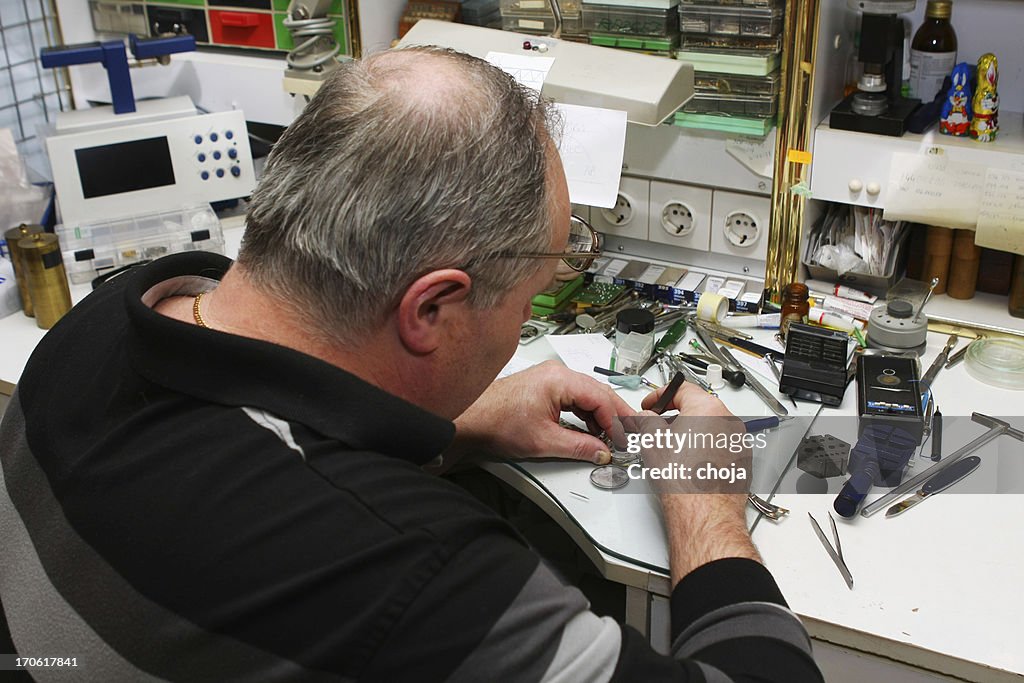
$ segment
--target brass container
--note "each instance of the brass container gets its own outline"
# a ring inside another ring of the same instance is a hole
[[[34,313],[28,285],[26,272],[18,242],[27,237],[44,232],[43,227],[38,225],[23,224],[17,227],[11,228],[4,233],[4,238],[10,253],[24,313],[29,317],[33,317]]]
[[[51,233],[39,233],[22,239],[19,244],[26,270],[29,292],[33,303],[37,326],[43,329],[50,329],[71,307],[71,298],[57,236]]]

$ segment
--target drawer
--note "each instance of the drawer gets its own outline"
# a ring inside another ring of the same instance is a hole
[[[213,42],[217,44],[267,48],[275,49],[275,37],[272,14],[267,13],[209,10],[209,16]]]

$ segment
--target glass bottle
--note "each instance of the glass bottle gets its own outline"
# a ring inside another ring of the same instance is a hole
[[[806,323],[809,312],[809,291],[806,285],[795,281],[784,288],[781,306],[781,315],[780,330],[781,336],[785,338],[790,322]]]
[[[918,29],[913,38],[911,46],[909,96],[920,99],[925,103],[933,101],[941,88],[945,77],[949,75],[956,63],[957,47],[957,36],[950,22],[952,7],[952,0],[928,0],[924,22]]]

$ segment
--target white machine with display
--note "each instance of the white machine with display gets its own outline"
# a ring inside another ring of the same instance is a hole
[[[240,110],[199,114],[187,96],[159,100],[140,101],[136,112],[115,116],[109,107],[63,113],[58,119],[56,129],[46,141],[62,221],[65,225],[175,209],[185,206],[247,197],[255,186],[255,175],[245,119]]]

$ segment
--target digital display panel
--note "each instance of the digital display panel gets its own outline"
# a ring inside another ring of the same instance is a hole
[[[151,138],[74,150],[84,199],[89,199],[154,188],[175,185],[175,179],[167,137]]]

